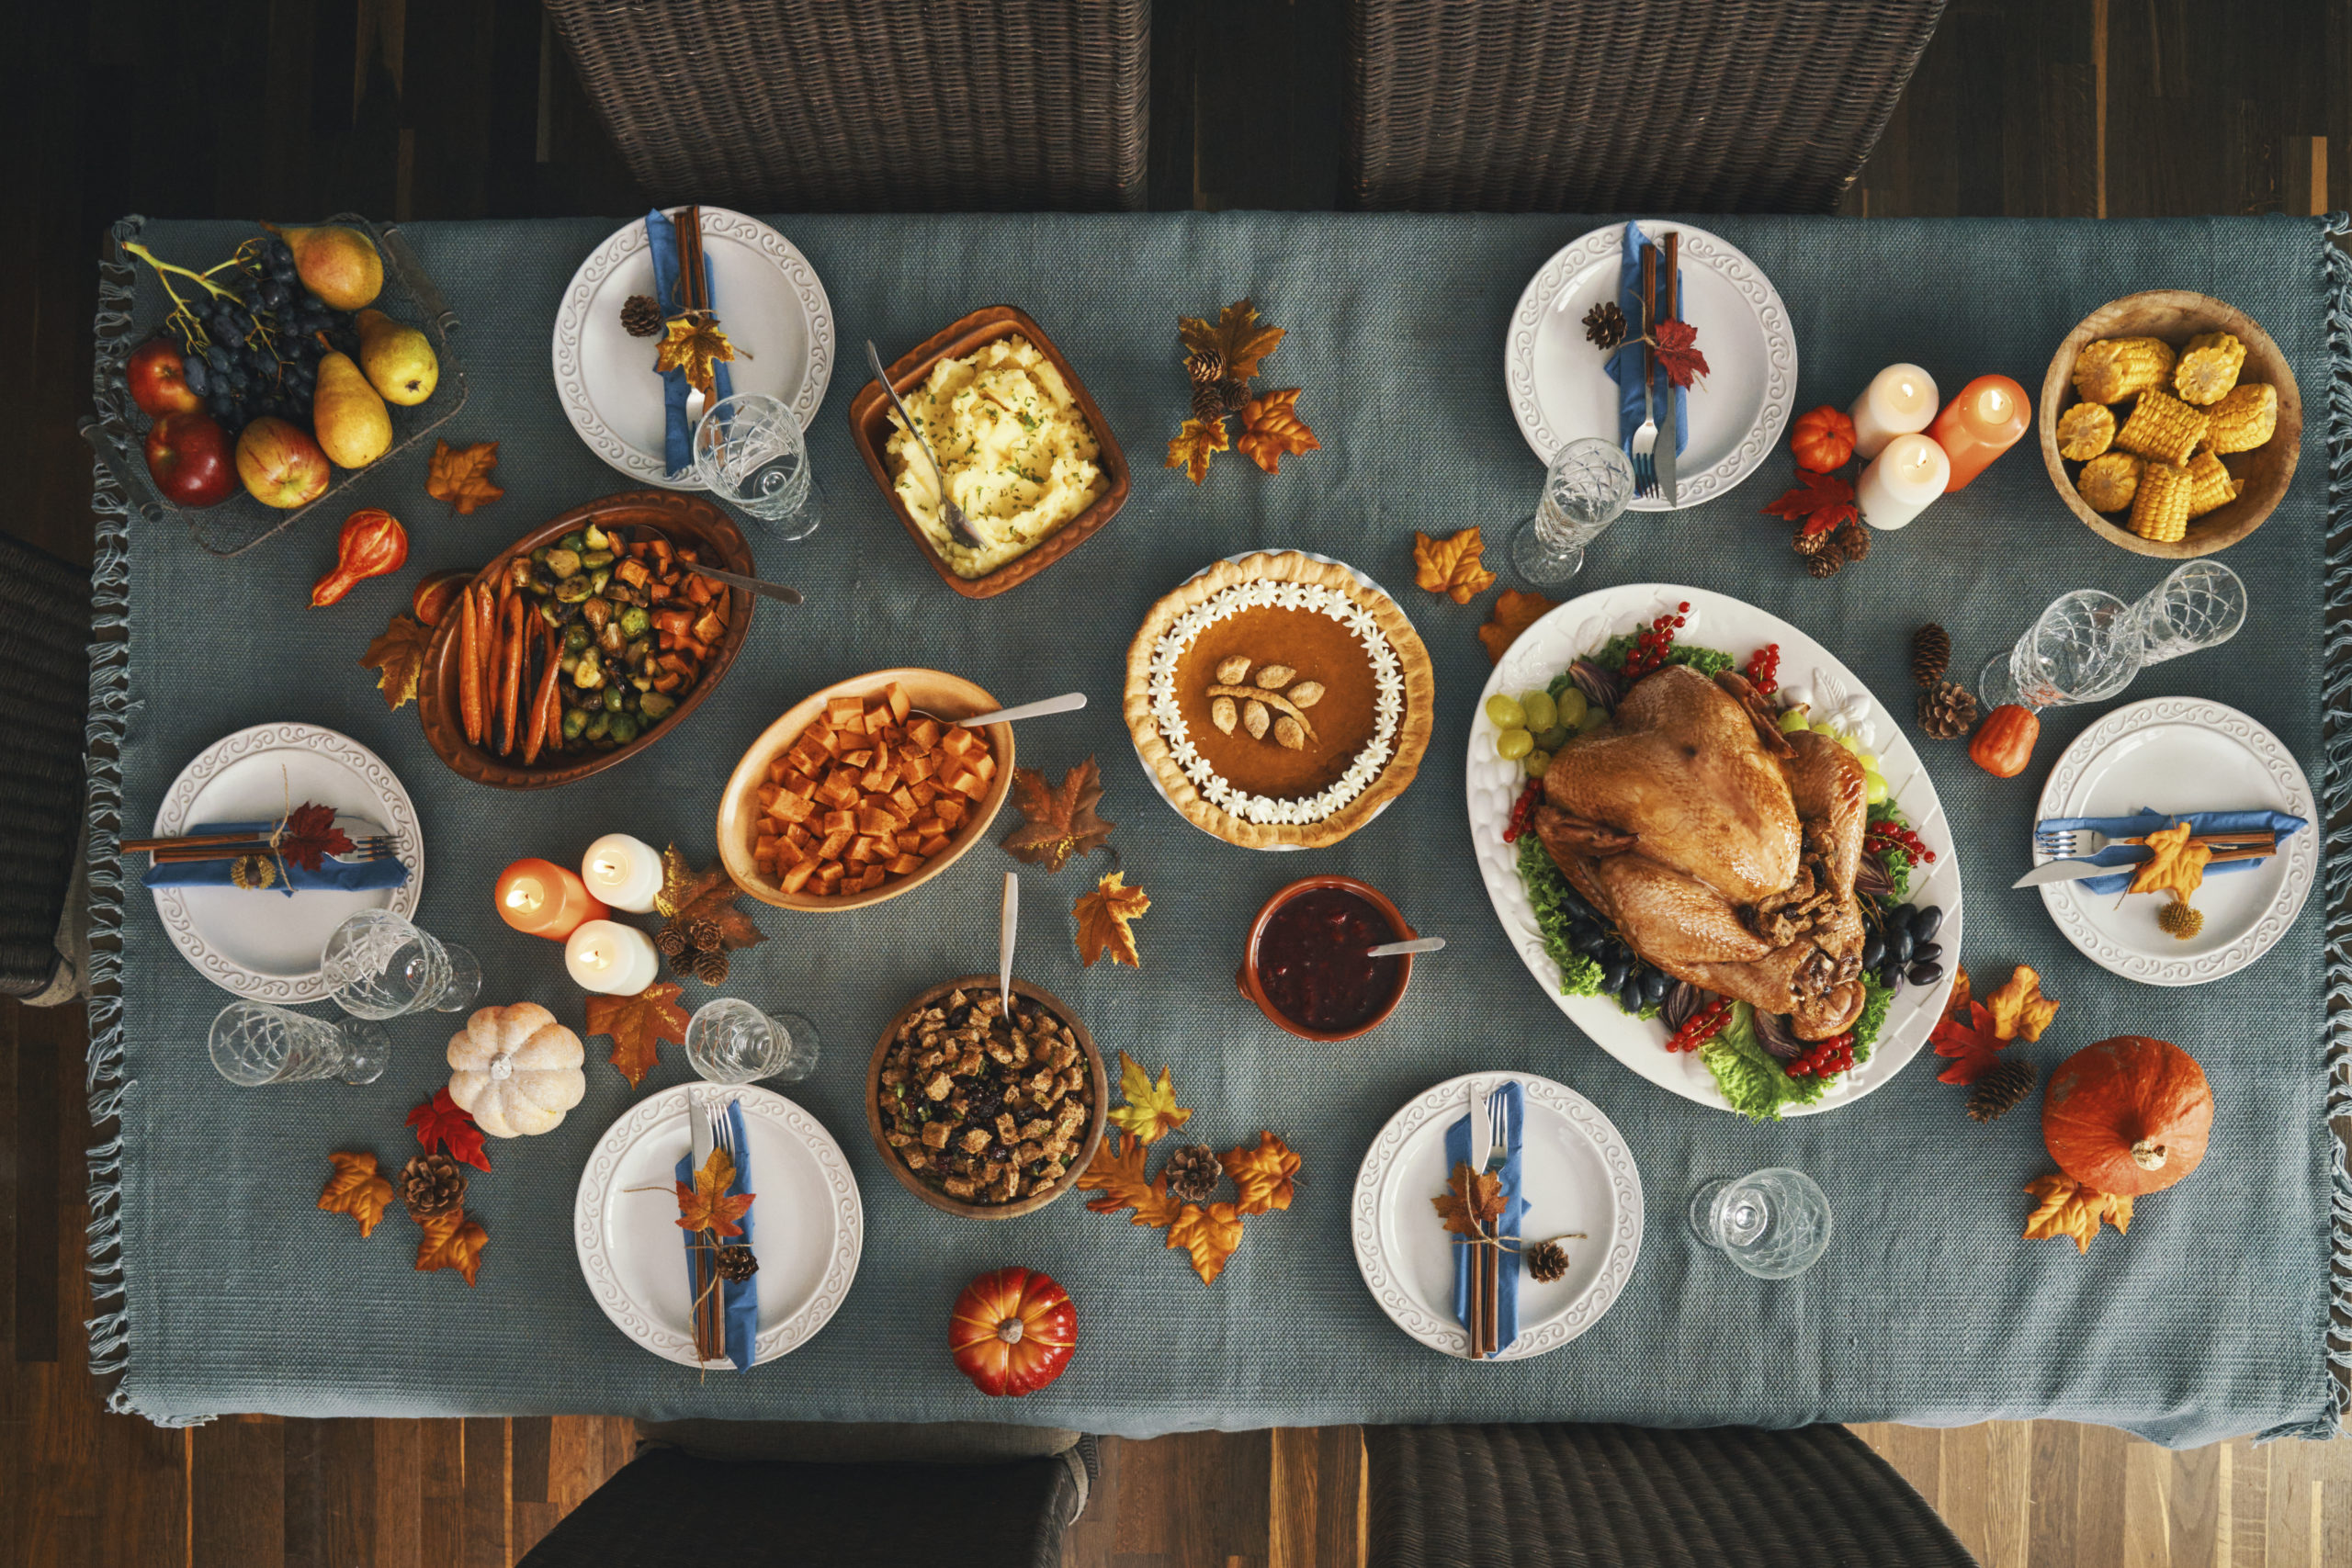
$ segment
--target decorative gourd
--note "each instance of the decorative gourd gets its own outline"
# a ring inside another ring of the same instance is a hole
[[[479,1010],[470,1016],[463,1032],[452,1038],[446,1055],[453,1073],[448,1087],[451,1100],[475,1118],[483,1132],[497,1138],[533,1135],[551,1131],[585,1095],[584,1052],[581,1039],[543,1007],[528,1002]]]
[[[1021,1396],[1047,1386],[1060,1375],[1071,1357],[1077,1336],[1077,1314],[1068,1293],[1046,1274],[1013,1266],[977,1277],[960,1292],[950,1317],[949,1348],[958,1368],[981,1392],[991,1396]]]
[[[2132,1196],[2163,1190],[2192,1173],[2204,1156],[2214,1109],[2210,1085],[2199,1066],[2177,1046],[2157,1040],[2127,1034],[2082,1049],[2060,1065],[2048,1081],[2043,1110],[2043,1135],[2049,1151],[2065,1175],[2099,1192]]]
[[[1993,709],[1979,728],[1970,746],[1970,758],[1995,777],[2008,778],[2018,775],[2029,763],[2041,729],[2037,716],[2030,710],[2018,705],[2006,705]]]
[[[1791,447],[1799,468],[1826,474],[1841,467],[1854,455],[1856,430],[1848,413],[1833,406],[1824,405],[1799,416],[1792,426]]]

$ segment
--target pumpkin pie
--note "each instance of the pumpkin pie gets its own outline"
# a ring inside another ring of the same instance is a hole
[[[1359,581],[1348,568],[1295,552],[1278,552],[1216,563],[1156,604],[1130,647],[1124,713],[1140,755],[1180,813],[1226,840],[1252,848],[1326,846],[1347,837],[1412,781],[1431,731],[1435,685],[1428,652],[1405,615],[1385,594]]]

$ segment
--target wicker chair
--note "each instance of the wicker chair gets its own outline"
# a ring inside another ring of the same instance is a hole
[[[1559,1562],[1642,1568],[1972,1568],[1975,1561],[1927,1504],[1890,1466],[1840,1426],[1772,1431],[1736,1427],[1668,1431],[1611,1425],[1367,1427],[1368,1568],[1534,1568]]]
[[[1828,212],[1875,144],[1932,34],[1946,0],[1350,0],[1344,190],[1351,206],[1378,209],[1619,212]]]
[[[1150,0],[547,0],[546,8],[633,177],[656,200],[719,202],[754,210],[1134,209],[1144,206],[1149,71]]]
[[[84,740],[88,704],[91,590],[88,573],[6,534],[0,534],[0,667],[10,671],[8,765],[0,769],[0,994],[29,998],[45,991],[60,966],[59,931],[77,862],[85,807]]]

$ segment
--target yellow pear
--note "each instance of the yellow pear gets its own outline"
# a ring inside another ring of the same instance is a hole
[[[404,406],[420,404],[431,397],[437,384],[438,365],[428,337],[420,329],[396,321],[376,310],[361,310],[356,319],[360,340],[359,362],[373,388],[389,402]]]
[[[371,304],[382,288],[382,262],[370,237],[356,230],[337,225],[282,230],[264,224],[285,242],[292,253],[300,281],[332,309],[352,311]]]
[[[314,432],[319,445],[332,461],[344,468],[359,468],[373,462],[390,447],[393,433],[387,406],[348,355],[332,352],[320,360],[312,410]]]

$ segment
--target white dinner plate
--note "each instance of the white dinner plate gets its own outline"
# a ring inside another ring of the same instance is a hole
[[[658,339],[631,337],[618,320],[622,305],[631,295],[656,293],[650,245],[642,220],[618,229],[583,261],[564,292],[553,332],[554,380],[567,418],[593,451],[613,468],[645,484],[693,491],[706,488],[688,470],[682,479],[671,479],[666,468],[663,383],[653,368]],[[823,287],[808,261],[787,239],[765,223],[726,209],[701,208],[704,248],[713,272],[715,313],[740,355],[728,366],[734,392],[771,395],[791,406],[805,429],[823,400],[836,354],[834,320]]]
[[[2316,880],[2320,828],[2311,789],[2294,757],[2265,727],[2235,709],[2199,699],[2160,696],[2108,714],[2070,746],[2053,768],[2036,808],[2036,818],[2129,816],[2143,807],[2173,815],[2206,811],[2274,809],[2300,817],[2308,824],[2254,870],[2208,877],[2193,898],[2205,921],[2199,934],[2185,942],[2161,931],[2155,920],[2162,897],[2089,893],[2078,884],[2052,884],[2040,889],[2048,912],[2068,940],[2094,962],[2126,978],[2155,986],[2189,986],[2219,979],[2254,964],[2288,931]],[[2035,865],[2052,858],[2035,852]]]
[[[1634,499],[1630,510],[1667,512],[1721,497],[1745,479],[1772,452],[1791,416],[1798,369],[1797,349],[1788,312],[1771,282],[1746,254],[1712,233],[1687,223],[1644,220],[1644,231],[1654,240],[1669,229],[1680,235],[1681,317],[1697,330],[1696,346],[1707,356],[1709,375],[1687,394],[1689,441],[1679,455],[1677,507],[1659,497]],[[1523,435],[1546,465],[1565,444],[1584,436],[1620,439],[1620,386],[1606,374],[1609,356],[1588,341],[1582,318],[1595,305],[1617,298],[1623,225],[1593,230],[1551,257],[1526,286],[1507,328],[1504,366],[1507,398]]]
[[[689,1153],[688,1090],[739,1098],[744,1113],[759,1292],[755,1365],[786,1354],[818,1332],[839,1309],[854,1280],[863,1247],[862,1202],[853,1173],[831,1134],[798,1104],[756,1085],[724,1090],[698,1082],[673,1087],[636,1103],[608,1128],[592,1153],[580,1182],[575,1205],[575,1243],[588,1288],[608,1317],[634,1342],[674,1363],[701,1366],[694,1352],[689,1278],[674,1188],[676,1164]],[[731,1370],[731,1362],[718,1359],[709,1370]]]
[[[1351,1234],[1359,1267],[1376,1302],[1402,1330],[1426,1347],[1466,1359],[1468,1337],[1453,1312],[1453,1243],[1431,1203],[1447,1191],[1451,1174],[1443,1145],[1446,1127],[1466,1112],[1468,1089],[1517,1081],[1525,1092],[1521,1191],[1530,1206],[1521,1229],[1530,1244],[1571,1232],[1587,1238],[1564,1242],[1571,1265],[1560,1280],[1542,1283],[1522,1273],[1519,1287],[1519,1337],[1492,1359],[1522,1359],[1555,1349],[1591,1327],[1622,1294],[1638,1259],[1643,1226],[1643,1187],[1630,1148],[1608,1117],[1575,1090],[1531,1074],[1500,1072],[1466,1075],[1432,1087],[1398,1110],[1374,1141],[1361,1165],[1351,1199]]]
[[[1470,731],[1467,768],[1469,818],[1479,870],[1505,931],[1537,982],[1585,1034],[1638,1075],[1702,1104],[1732,1110],[1697,1053],[1669,1054],[1662,1049],[1669,1032],[1662,1022],[1626,1015],[1609,997],[1565,997],[1517,870],[1517,844],[1506,844],[1500,836],[1526,781],[1521,764],[1496,756],[1497,728],[1484,713],[1487,696],[1544,687],[1575,658],[1687,601],[1692,606],[1677,641],[1726,651],[1743,663],[1754,649],[1776,642],[1781,649],[1781,686],[1807,688],[1823,698],[1836,686],[1849,703],[1862,703],[1892,796],[1937,861],[1913,868],[1909,902],[1939,905],[1945,912],[1937,940],[1945,953],[1946,976],[1933,987],[1903,987],[1896,994],[1868,1062],[1835,1077],[1819,1101],[1783,1108],[1783,1116],[1810,1115],[1849,1103],[1888,1081],[1917,1053],[1940,1016],[1962,950],[1962,886],[1953,839],[1932,783],[1899,722],[1831,652],[1796,626],[1750,604],[1707,590],[1639,582],[1597,592],[1557,606],[1520,635],[1482,690]]]
[[[252,727],[214,742],[187,765],[167,791],[153,821],[153,837],[176,836],[196,823],[273,819],[311,802],[380,824],[411,875],[401,886],[355,891],[312,889],[294,895],[218,886],[179,886],[152,888],[159,918],[184,956],[207,978],[240,996],[286,1006],[319,1000],[327,995],[319,960],[329,933],[356,912],[379,908],[413,917],[421,894],[425,869],[420,824],[409,795],[387,765],[368,749],[337,732],[309,725],[286,723]],[[144,870],[127,858],[126,876]]]

